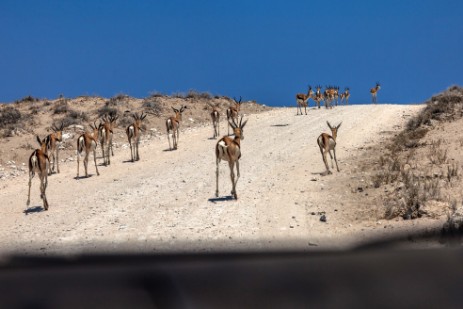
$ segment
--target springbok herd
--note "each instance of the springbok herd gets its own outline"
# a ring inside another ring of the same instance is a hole
[[[239,161],[241,154],[241,142],[244,138],[244,128],[247,122],[240,113],[241,97],[226,110],[228,126],[228,134],[219,139],[215,146],[216,164],[216,197],[219,197],[219,165],[222,160],[227,161],[229,165],[232,185],[231,195],[237,200],[236,186],[240,176]],[[47,211],[49,206],[46,196],[46,190],[48,183],[48,176],[55,172],[56,164],[56,173],[60,173],[59,164],[59,144],[62,140],[62,133],[65,125],[61,123],[59,127],[54,125],[50,128],[54,131],[43,139],[36,136],[40,148],[33,151],[28,160],[29,172],[27,207],[30,203],[31,180],[37,172],[40,182],[40,196],[43,201],[43,209]],[[77,175],[75,179],[79,179],[80,159],[84,153],[84,162],[85,177],[88,177],[88,160],[92,151],[97,176],[99,173],[96,158],[96,152],[98,144],[101,146],[104,166],[110,165],[110,156],[114,156],[112,138],[118,116],[106,115],[99,119],[98,125],[95,120],[90,126],[92,131],[81,134],[77,140]],[[309,85],[308,94],[296,94],[297,115],[302,114],[302,107],[307,108],[309,99],[313,99],[319,108],[322,100],[326,108],[332,108],[333,102],[337,107],[339,99],[347,105],[350,95],[349,88],[345,88],[344,92],[339,95],[339,87],[327,87],[322,94],[320,86],[316,86],[315,93]],[[326,168],[326,174],[331,174],[327,161],[326,154],[330,155],[332,168],[334,159],[338,173],[339,169],[335,150],[337,133],[341,125],[332,126],[327,120],[327,124],[331,131],[331,135],[323,133],[316,139]],[[143,121],[150,112],[132,113],[126,110],[125,113],[130,113],[134,120],[126,129],[127,136],[130,147],[132,162],[140,160],[138,149],[141,135]],[[178,109],[172,108],[175,114],[166,120],[167,135],[170,151],[178,148],[180,122],[182,121],[182,114],[187,107],[183,106]],[[218,105],[209,104],[212,109],[211,116],[213,127],[213,138],[219,138],[220,111]],[[375,87],[370,90],[372,97],[372,102],[376,104],[376,95],[381,86],[377,82]],[[230,136],[230,127],[233,131]],[[172,144],[169,137],[172,136]]]
[[[309,84],[307,94],[301,93],[296,94],[297,111],[297,115],[302,115],[302,106],[305,110],[305,114],[307,115],[307,108],[309,105],[309,99],[312,99],[319,109],[323,100],[325,108],[332,108],[334,103],[335,107],[336,106],[343,103],[343,100],[345,105],[348,105],[349,100],[350,96],[350,90],[347,86],[344,91],[340,93],[338,86],[326,86],[323,92],[321,90],[322,86],[317,85],[314,92],[312,88]],[[377,103],[377,93],[380,89],[380,84],[381,83],[377,82],[375,87],[371,88],[370,92],[372,99],[372,103]]]

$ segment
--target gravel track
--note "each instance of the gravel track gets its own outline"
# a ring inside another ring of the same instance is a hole
[[[101,176],[96,176],[91,156],[89,164],[90,178],[75,179],[77,162],[67,162],[61,165],[61,173],[50,176],[47,193],[50,209],[42,212],[39,194],[39,179],[35,177],[32,184],[31,205],[26,213],[27,175],[4,182],[1,192],[0,235],[2,251],[26,254],[68,254],[92,251],[105,252],[130,250],[140,252],[247,250],[318,247],[322,248],[341,247],[355,242],[352,237],[361,230],[353,218],[356,205],[350,201],[346,187],[339,179],[346,179],[360,148],[381,141],[384,132],[396,130],[406,122],[407,116],[418,112],[423,106],[382,104],[343,106],[330,110],[310,108],[308,115],[296,116],[296,108],[277,108],[265,113],[249,115],[242,142],[241,175],[237,185],[238,201],[229,198],[231,187],[228,165],[225,161],[220,164],[220,198],[215,198],[215,140],[211,139],[212,126],[194,128],[180,133],[179,150],[169,152],[167,138],[146,140],[140,147],[140,162],[128,162],[130,155],[129,149],[117,148],[109,167],[99,166]],[[322,177],[324,166],[316,140],[320,133],[329,131],[326,120],[335,125],[342,121],[338,136],[337,155],[341,172]],[[320,222],[318,213],[327,213],[328,223]],[[226,132],[226,123],[221,121],[221,132]]]

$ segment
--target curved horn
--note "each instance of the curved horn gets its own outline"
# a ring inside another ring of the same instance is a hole
[[[242,97],[240,95],[240,98],[238,102],[235,97],[233,98],[236,104],[241,104]]]

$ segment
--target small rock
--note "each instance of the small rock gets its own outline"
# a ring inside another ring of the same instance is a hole
[[[326,222],[327,220],[326,215],[322,215],[320,218],[321,223],[322,222]]]

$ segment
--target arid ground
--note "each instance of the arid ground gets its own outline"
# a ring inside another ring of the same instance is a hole
[[[184,112],[178,150],[170,151],[163,125],[164,119],[171,113],[165,106],[158,120],[149,120],[140,145],[140,161],[132,163],[123,125],[115,130],[115,153],[110,166],[103,166],[100,147],[97,153],[100,176],[96,176],[92,156],[89,165],[91,177],[76,179],[77,165],[74,145],[78,134],[75,127],[65,131],[66,138],[60,157],[60,173],[49,176],[47,195],[50,206],[48,211],[43,210],[39,190],[39,180],[36,176],[32,182],[31,205],[26,207],[28,180],[26,159],[36,145],[34,133],[41,132],[44,136],[46,126],[43,120],[35,120],[36,126],[44,129],[27,130],[5,137],[1,150],[0,211],[0,249],[3,254],[76,254],[86,252],[185,252],[342,249],[400,234],[405,235],[428,230],[440,229],[446,220],[451,198],[445,194],[456,190],[452,181],[430,205],[425,215],[416,220],[405,220],[402,215],[386,218],[387,200],[402,199],[394,185],[376,185],[373,175],[380,170],[381,149],[403,130],[407,122],[423,109],[424,105],[401,105],[389,104],[338,106],[330,110],[310,108],[307,115],[296,116],[296,108],[270,108],[250,102],[243,104],[242,112],[248,120],[241,146],[240,175],[237,187],[238,201],[230,197],[231,184],[227,162],[220,163],[219,198],[215,197],[215,144],[206,104],[193,104]],[[336,147],[340,171],[327,176],[316,140],[320,133],[329,131],[326,120],[335,125],[341,122]],[[451,142],[449,136],[460,130],[461,124],[458,120],[450,123],[436,124],[421,145],[429,145],[439,140],[449,147],[445,165],[451,160],[458,166],[462,166],[457,154],[462,139],[455,137]],[[438,164],[429,162],[430,155],[424,152],[420,161],[409,165],[408,169]],[[227,134],[225,109],[231,102],[223,101],[222,106],[221,134]],[[48,115],[44,105],[37,115]]]

